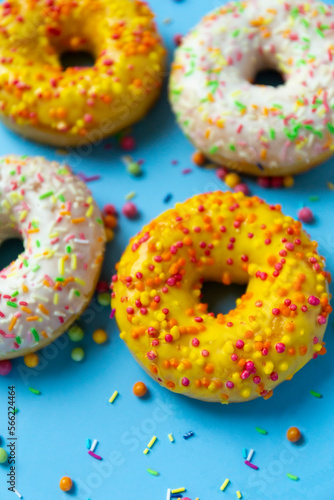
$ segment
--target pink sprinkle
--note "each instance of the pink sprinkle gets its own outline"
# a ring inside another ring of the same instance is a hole
[[[277,343],[275,346],[276,351],[279,353],[283,353],[285,350],[285,344],[283,343]]]
[[[203,351],[201,353],[203,357],[208,357],[209,355],[209,351],[205,350],[201,350]]]
[[[320,302],[319,298],[318,298],[314,296],[310,296],[308,299],[308,303],[313,306],[317,306],[321,303]]]
[[[192,344],[194,347],[198,347],[200,343],[200,342],[197,338],[193,338],[192,340]]]
[[[157,356],[153,351],[149,351],[147,354],[147,358],[150,360],[154,360]]]
[[[242,349],[244,345],[244,341],[240,339],[238,341],[237,339],[236,346],[238,349]]]
[[[318,324],[322,325],[326,323],[326,319],[323,315],[319,315],[318,318]]]
[[[102,460],[102,457],[89,450],[88,453],[89,455],[98,460]]]
[[[244,463],[250,467],[251,468],[255,470],[258,470],[259,468],[259,467],[253,464],[246,460],[245,461]]]
[[[298,216],[299,220],[305,223],[310,223],[314,220],[314,216],[312,211],[309,208],[305,207],[300,210],[299,209]]]
[[[187,387],[188,385],[189,387],[190,382],[188,378],[187,377],[183,377],[181,383],[182,381],[182,385]]]
[[[136,218],[138,214],[138,210],[136,206],[133,202],[128,202],[124,204],[122,208],[122,212],[124,216],[130,219],[132,219]]]

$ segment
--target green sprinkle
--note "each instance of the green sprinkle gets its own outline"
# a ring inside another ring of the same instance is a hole
[[[18,306],[15,302],[7,301],[7,305],[11,307],[17,308]]]
[[[306,37],[302,37],[302,40],[307,43],[309,44],[310,43],[310,39]]]
[[[334,134],[334,125],[330,123],[328,123],[327,126],[328,129],[331,134]]]
[[[298,16],[299,15],[299,11],[298,7],[293,7],[290,12],[292,17],[294,17],[294,18]]]
[[[278,104],[273,104],[272,107],[274,108],[283,109],[283,106]]]
[[[159,473],[156,471],[151,469],[147,469],[147,472],[152,475],[155,476],[159,476]]]
[[[38,223],[34,221],[32,221],[31,224],[34,229],[38,229]]]
[[[12,295],[12,297],[14,297],[18,295],[19,293],[19,291],[15,291]]]
[[[78,290],[74,290],[74,294],[79,297],[80,296],[80,292]]]
[[[232,34],[232,37],[236,38],[240,33],[240,29],[236,29]]]
[[[270,136],[273,141],[276,137],[276,133],[274,129],[270,129]]]
[[[58,197],[59,200],[63,202],[65,202],[66,201],[63,195],[61,193]]]
[[[211,147],[209,151],[210,154],[214,154],[218,152],[219,148],[217,145],[215,145]]]
[[[18,336],[16,336],[15,339],[18,345],[19,344],[20,346],[21,342],[21,338]]]
[[[31,328],[31,333],[33,334],[34,338],[36,341],[37,343],[39,340],[39,336],[37,330],[35,328]]]
[[[310,25],[309,21],[305,20],[307,19],[302,18],[301,21],[307,29],[308,27],[309,29]]]
[[[39,196],[39,199],[42,200],[49,197],[53,195],[55,193],[52,191],[48,191],[50,192],[47,192]]]
[[[103,225],[103,221],[99,218],[97,218],[96,221],[98,224]]]
[[[29,387],[29,391],[36,395],[40,395],[41,393],[40,391],[31,387]]]
[[[219,86],[219,82],[217,80],[209,82],[209,84],[208,84],[210,88],[211,93],[214,94],[217,90]]]
[[[136,192],[132,191],[133,192],[129,192],[125,197],[126,200],[130,200],[134,198],[136,196]]]
[[[23,262],[24,266],[27,267],[28,267],[28,263],[26,259],[24,259]]]
[[[299,477],[296,476],[288,473],[286,474],[288,478],[292,480],[297,481],[299,480]]]
[[[324,34],[319,27],[318,29],[317,27],[316,32],[323,38],[324,38]]]
[[[319,199],[319,196],[313,195],[315,196],[310,196],[309,199],[312,203],[313,202],[319,201],[320,197]]]
[[[71,246],[67,246],[66,248],[66,252],[69,253],[71,253],[72,250]]]
[[[259,433],[263,435],[267,435],[268,433],[267,431],[261,428],[257,427],[254,429]]]
[[[311,132],[315,135],[321,138],[323,138],[323,136],[322,132],[315,129],[310,125],[305,125],[304,127],[305,129],[310,131]]]
[[[57,282],[64,282],[65,280],[65,279],[61,277],[58,277],[54,280]]]
[[[37,248],[40,248],[40,243],[37,239],[36,241],[36,244]]]
[[[322,394],[311,390],[310,393],[312,395],[317,398],[322,398]]]
[[[61,175],[69,175],[70,171],[69,173],[68,169],[64,168],[62,168],[58,170],[58,174]]]
[[[32,270],[33,272],[37,272],[40,268],[39,264],[38,266],[37,264]]]
[[[235,101],[235,105],[241,109],[242,109],[242,110],[247,108],[247,106],[242,103],[238,101]]]
[[[21,182],[25,182],[26,180],[26,176],[21,176]]]
[[[229,147],[231,151],[236,151],[236,146],[232,144],[230,144]]]
[[[16,173],[15,169],[14,171],[13,169],[10,173],[11,176],[15,175]]]

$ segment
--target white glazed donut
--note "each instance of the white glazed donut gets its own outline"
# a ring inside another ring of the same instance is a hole
[[[170,98],[180,126],[196,147],[212,160],[231,168],[256,175],[283,175],[296,173],[309,169],[330,157],[334,152],[334,89],[333,85],[334,65],[334,7],[315,0],[302,1],[298,0],[248,0],[240,2],[231,2],[208,14],[184,39],[181,47],[177,50],[170,82]],[[255,85],[251,83],[259,70],[271,68],[280,71],[285,78],[285,85],[277,87]]]
[[[31,158],[11,156],[0,160],[0,243],[9,238],[20,236],[23,240],[25,250],[19,257],[0,273],[0,360],[24,355],[44,347],[64,332],[88,304],[98,279],[103,258],[105,242],[105,231],[98,208],[85,184],[77,177],[72,174],[68,167],[54,162],[49,162],[42,158]]]

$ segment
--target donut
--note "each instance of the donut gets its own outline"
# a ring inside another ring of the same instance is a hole
[[[323,338],[330,311],[328,285],[331,276],[325,270],[324,260],[317,252],[317,245],[303,230],[300,222],[283,214],[279,205],[270,206],[257,197],[246,197],[243,193],[215,192],[195,196],[160,215],[131,240],[116,268],[118,273],[112,278],[112,306],[116,311],[116,319],[123,339],[139,364],[162,386],[174,392],[205,401],[226,403],[247,401],[258,397],[269,398],[274,388],[284,380],[288,380],[310,360],[325,352]],[[215,316],[201,300],[201,289],[204,281],[217,281],[227,286],[232,283],[247,284],[246,292],[236,301],[236,308],[228,313]]]
[[[61,335],[73,322],[88,304],[98,279],[103,258],[105,242],[105,232],[100,212],[87,187],[80,179],[72,174],[69,167],[38,157],[34,158],[10,156],[0,160],[0,241],[15,237],[23,238],[24,252],[6,268],[0,271],[0,360],[23,356],[44,347]]]
[[[240,2],[231,2],[209,13],[184,39],[181,46],[177,49],[170,80],[170,99],[179,124],[192,143],[211,160],[226,167],[249,174],[264,176],[278,176],[299,173],[317,165],[331,157],[334,152],[334,90],[332,84],[334,68],[334,7],[317,1],[284,0],[249,0]],[[272,69],[281,73],[285,83],[276,87],[253,84],[258,71]]]
[[[164,72],[166,53],[153,20],[153,15],[146,3],[137,0],[11,0],[0,4],[0,118],[10,129],[38,142],[59,146],[73,146],[100,141],[105,137],[126,128],[143,117],[159,95]],[[69,52],[90,52],[95,58],[95,65],[91,67],[71,67],[63,69],[60,58],[62,53]]]

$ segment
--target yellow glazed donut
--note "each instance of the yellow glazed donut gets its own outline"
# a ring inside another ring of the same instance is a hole
[[[100,212],[87,187],[82,181],[71,173],[68,167],[39,158],[16,157],[12,156],[0,160],[0,242],[13,237],[19,237],[23,239],[25,250],[16,260],[0,272],[0,360],[22,356],[45,346],[62,334],[80,314],[88,304],[98,279],[103,258],[105,242],[105,232],[101,219]]]
[[[146,3],[138,0],[26,0],[10,0],[0,4],[0,118],[10,128],[33,140],[60,146],[72,146],[89,142],[100,141],[105,137],[127,127],[142,118],[159,95],[165,63],[165,51],[153,20],[153,15]],[[90,51],[97,60],[93,67],[62,69],[59,56],[66,51]]]
[[[256,175],[278,176],[302,172],[328,159],[334,152],[334,89],[332,84],[334,68],[334,7],[315,0],[247,0],[229,3],[218,8],[209,14],[185,37],[181,46],[177,50],[170,80],[170,98],[180,126],[192,143],[209,158],[230,168]],[[262,69],[276,69],[283,75],[286,84],[278,87],[253,85],[254,77]]]
[[[311,359],[326,352],[322,341],[330,309],[328,289],[329,275],[324,269],[324,259],[317,254],[317,242],[311,241],[298,222],[282,214],[280,205],[269,206],[257,197],[248,198],[241,193],[236,194],[216,192],[196,196],[159,216],[134,237],[125,251],[117,268],[118,272],[113,278],[112,303],[121,334],[135,358],[155,380],[172,391],[210,402],[242,402],[261,396],[267,399],[278,384],[289,379]],[[225,315],[209,313],[207,305],[200,302],[202,284],[204,280],[221,282],[227,285],[232,283],[248,284],[246,293],[238,300],[236,308]]]

